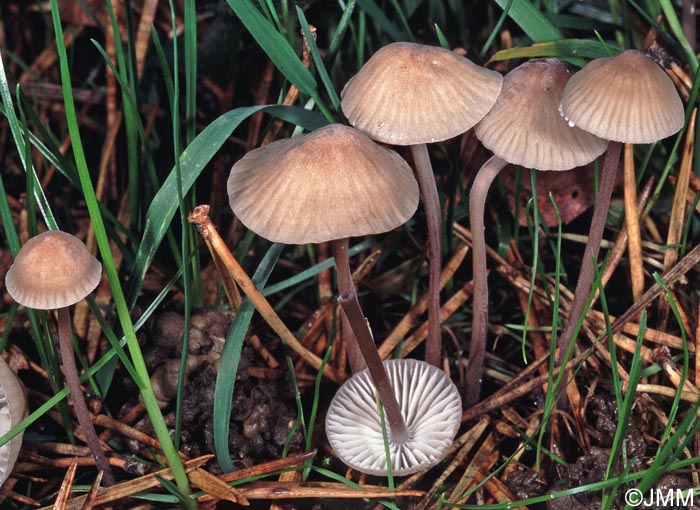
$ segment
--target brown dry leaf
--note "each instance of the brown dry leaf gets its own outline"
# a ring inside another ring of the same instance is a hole
[[[538,206],[541,217],[548,227],[553,227],[558,224],[557,217],[549,198],[550,191],[557,204],[563,225],[567,224],[582,214],[595,203],[594,194],[594,163],[566,171],[538,171],[537,177]],[[527,226],[526,204],[531,197],[530,170],[522,168],[520,179],[520,189],[519,222],[521,226]],[[516,166],[509,165],[498,175],[506,191],[511,214],[515,214],[515,208]],[[618,170],[616,180],[616,187],[622,183],[623,172]]]

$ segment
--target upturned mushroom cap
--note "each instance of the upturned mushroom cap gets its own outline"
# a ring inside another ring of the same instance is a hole
[[[2,358],[0,358],[0,436],[4,435],[17,425],[27,415],[27,403],[25,390],[22,384]],[[23,433],[22,431],[0,448],[0,486],[7,479],[12,470],[17,459],[22,442]]]
[[[34,309],[56,309],[69,306],[81,300],[91,293],[100,282],[102,267],[100,263],[79,239],[68,233],[57,231],[47,231],[32,238],[21,248],[6,275],[6,288],[11,297],[20,304]]]
[[[358,130],[335,123],[308,134],[274,142],[267,146],[251,151],[233,166],[227,185],[230,205],[237,217],[250,229],[271,241],[292,244],[316,243],[349,237],[382,233],[398,227],[412,216],[418,205],[418,185],[408,164],[395,152],[382,148]]]
[[[684,123],[684,111],[682,102],[670,78],[653,62],[638,50],[627,50],[616,56],[593,60],[571,78],[564,91],[561,103],[561,112],[571,125],[575,125],[602,138],[623,143],[650,143],[667,137],[679,131]]]
[[[403,476],[423,470],[438,463],[444,457],[460,426],[462,405],[458,389],[443,371],[425,362],[411,359],[385,361],[384,365],[405,419],[409,437],[405,442],[399,443],[393,440],[387,424],[386,428],[393,475]],[[331,446],[341,460],[360,472],[382,476],[387,474],[386,454],[380,416],[377,408],[375,387],[366,368],[347,380],[334,396],[326,417],[326,433]]]
[[[506,75],[502,91],[493,108],[475,127],[475,132],[480,141],[497,156],[510,163],[540,170],[566,170],[589,163],[603,153],[608,142],[576,127],[569,127],[558,111],[564,87],[571,76],[568,66],[557,59],[550,58],[530,61],[518,66]]]
[[[504,78],[497,72],[483,68],[444,48],[401,42],[387,45],[375,53],[345,86],[342,92],[342,109],[351,124],[381,142],[399,145],[411,145],[436,142],[451,138],[469,130],[490,110],[499,95]]]

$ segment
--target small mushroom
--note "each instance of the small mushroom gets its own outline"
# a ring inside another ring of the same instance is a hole
[[[4,435],[19,423],[27,415],[28,409],[25,389],[21,382],[4,360],[0,357],[0,436]],[[0,485],[2,485],[9,476],[17,459],[22,442],[23,431],[21,431],[0,448]]]
[[[589,163],[605,151],[605,141],[580,129],[569,127],[559,114],[558,109],[563,89],[572,75],[565,63],[555,59],[539,59],[522,64],[506,75],[502,92],[493,108],[475,127],[476,135],[494,154],[481,168],[475,177],[470,194],[470,216],[473,250],[473,276],[474,280],[472,332],[465,390],[465,405],[470,405],[479,400],[488,322],[488,296],[484,226],[484,211],[487,194],[492,182],[506,164],[511,163],[539,170],[565,170]]]
[[[651,143],[667,137],[679,131],[684,125],[684,111],[682,102],[671,80],[653,61],[637,50],[627,50],[616,56],[593,60],[571,78],[564,89],[560,106],[560,112],[571,126],[576,126],[609,141],[601,177],[598,195],[576,287],[568,318],[563,332],[558,338],[557,345],[559,352],[557,359],[558,364],[562,363],[573,340],[574,333],[590,292],[595,272],[593,260],[597,259],[613,188],[622,144]]]
[[[411,359],[386,360],[384,364],[406,423],[408,433],[405,438],[397,440],[390,429],[386,427],[392,474],[400,477],[432,467],[443,459],[460,426],[462,405],[458,389],[444,371],[425,362]],[[384,435],[376,400],[376,389],[367,369],[354,375],[344,383],[332,400],[325,421],[326,434],[331,447],[342,461],[360,472],[383,476],[388,474]]]
[[[84,244],[73,235],[58,231],[47,231],[32,238],[21,248],[6,275],[6,288],[11,297],[26,307],[43,310],[57,309],[58,319],[58,332],[61,356],[67,384],[69,388],[77,418],[98,469],[104,472],[103,481],[105,485],[113,485],[114,479],[110,467],[94,428],[80,384],[72,345],[69,307],[84,298],[94,290],[101,280],[102,267],[99,261],[91,255]]]
[[[438,367],[441,357],[439,280],[441,265],[441,206],[426,144],[446,140],[465,132],[485,116],[494,104],[501,89],[503,78],[499,73],[479,67],[460,55],[442,48],[403,42],[388,44],[375,53],[345,86],[342,92],[342,109],[351,124],[380,142],[411,147],[428,226],[429,242],[429,331],[426,346],[426,361]]]

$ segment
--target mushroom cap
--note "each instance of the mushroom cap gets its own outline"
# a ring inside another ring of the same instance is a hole
[[[411,145],[435,142],[451,138],[469,130],[491,109],[501,90],[503,77],[497,72],[483,68],[451,51],[442,48],[411,43],[400,42],[390,44],[377,51],[345,86],[341,94],[343,111],[351,124],[381,142],[399,145]]]
[[[475,126],[475,133],[481,142],[496,155],[510,163],[540,170],[565,170],[586,164],[594,160],[606,150],[607,141],[576,127],[570,128],[559,112],[559,106],[564,88],[571,75],[569,67],[558,59],[549,58],[529,61],[517,67],[506,75],[502,91],[491,111]]]
[[[564,91],[561,103],[561,112],[570,123],[603,138],[623,143],[651,143],[667,137],[679,131],[684,123],[684,111],[682,102],[671,79],[653,62],[638,50],[627,50],[616,56],[593,60],[571,78]]]
[[[18,378],[4,360],[0,357],[0,436],[4,435],[17,425],[27,415],[27,401],[24,387]],[[0,448],[0,486],[8,478],[17,459],[22,442],[23,432],[20,432]]]
[[[94,290],[101,280],[102,265],[76,236],[60,231],[47,231],[32,238],[21,248],[6,275],[6,288],[11,297],[20,304],[35,309],[56,309],[69,306],[83,299]]]
[[[274,142],[267,146],[251,151],[233,166],[227,185],[230,205],[237,217],[250,229],[271,241],[292,244],[316,243],[349,237],[382,233],[398,227],[410,218],[417,208],[419,194],[418,185],[408,164],[395,152],[382,148],[360,131],[343,125],[334,124],[318,129],[312,133]]]
[[[408,439],[400,444],[394,440],[387,424],[387,434],[393,475],[402,476],[420,471],[438,463],[446,454],[460,426],[462,406],[458,389],[443,371],[425,362],[412,359],[396,359],[383,361],[408,430]],[[385,476],[387,471],[384,437],[376,402],[376,389],[366,368],[355,374],[343,384],[332,400],[326,418],[326,434],[330,444],[340,459],[352,468],[364,473]]]

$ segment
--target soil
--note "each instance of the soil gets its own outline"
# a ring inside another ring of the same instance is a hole
[[[300,451],[304,438],[299,430],[290,435],[297,416],[293,395],[288,381],[281,379],[265,379],[249,376],[249,366],[265,366],[252,348],[244,346],[236,375],[231,416],[229,448],[238,467],[248,467],[258,463],[280,458],[288,441],[288,451]],[[182,411],[181,450],[192,457],[215,452],[213,436],[213,404],[219,357],[232,316],[228,311],[199,311],[192,315],[188,353],[188,375],[184,391]],[[144,355],[150,372],[156,378],[160,368],[168,366],[166,380],[177,380],[184,327],[183,315],[170,311],[160,314],[151,324],[152,337],[144,343]],[[170,425],[175,422],[174,402],[169,398],[164,402],[158,389],[163,387],[162,383],[154,386],[164,409],[165,421]],[[149,420],[144,418],[135,425],[139,429],[148,433],[152,431]],[[138,443],[131,441],[127,444],[132,453],[140,454],[144,448]],[[135,399],[122,408],[125,413],[135,405]]]

